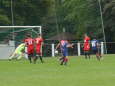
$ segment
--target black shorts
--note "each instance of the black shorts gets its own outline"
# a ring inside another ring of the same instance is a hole
[[[98,51],[97,51],[100,55],[101,53],[101,48],[98,48]]]
[[[30,54],[28,54],[28,57],[33,58],[34,57],[34,53]]]
[[[84,51],[85,56],[86,54],[89,55],[90,53],[90,51]]]
[[[98,49],[94,49],[96,50],[92,50],[94,54],[98,53]]]

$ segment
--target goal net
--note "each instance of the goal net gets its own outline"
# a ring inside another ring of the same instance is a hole
[[[8,59],[8,58],[10,55],[20,43],[22,43],[25,38],[25,37],[27,34],[31,34],[31,35],[33,38],[37,36],[38,34],[42,34],[42,29],[41,28],[43,27],[39,26],[0,26],[0,59]]]

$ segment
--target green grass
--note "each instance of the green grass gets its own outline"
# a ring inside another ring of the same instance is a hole
[[[25,60],[17,61],[7,61],[1,60],[0,63],[0,86],[115,86],[115,55],[108,55],[104,56],[104,58],[105,59],[100,62],[96,60],[95,56],[89,60],[86,60],[82,57],[84,56],[78,57],[77,56],[71,57],[69,58],[69,62],[68,66],[63,66],[59,65],[59,61],[55,58],[50,58],[44,59],[45,61],[45,63],[43,64],[38,61],[38,63],[36,64],[29,64],[29,62]]]

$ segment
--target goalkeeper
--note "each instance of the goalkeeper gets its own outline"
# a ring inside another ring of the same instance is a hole
[[[15,50],[13,53],[14,54],[10,54],[12,55],[9,57],[10,62],[13,58],[17,58],[15,59],[20,60],[23,56],[24,58],[25,47],[25,43],[21,43]]]

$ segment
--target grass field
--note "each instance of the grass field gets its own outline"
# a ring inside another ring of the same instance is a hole
[[[29,62],[25,60],[17,61],[7,61],[1,60],[0,63],[0,86],[115,86],[115,55],[108,55],[104,56],[104,58],[105,59],[100,62],[96,60],[95,56],[89,60],[86,60],[82,57],[84,56],[78,57],[77,56],[71,57],[69,58],[69,62],[68,66],[61,66],[56,58],[49,58],[43,59],[46,61],[43,64],[38,61],[38,63],[36,64],[29,64]]]

